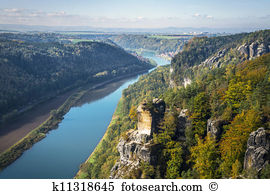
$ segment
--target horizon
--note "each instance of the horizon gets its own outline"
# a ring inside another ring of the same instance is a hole
[[[68,28],[72,29],[76,28],[111,29],[163,29],[174,28],[179,29],[183,28],[192,29],[219,29],[232,31],[233,28],[238,32],[248,32],[257,30],[270,28],[270,16],[268,8],[270,7],[270,1],[264,0],[257,0],[256,2],[249,0],[240,0],[236,2],[232,0],[223,1],[219,0],[204,0],[203,2],[198,0],[192,0],[187,2],[182,0],[169,0],[165,2],[160,0],[150,0],[146,1],[140,0],[131,0],[127,1],[123,0],[87,0],[56,0],[58,1],[49,0],[45,2],[34,0],[16,0],[12,1],[4,0],[0,0],[0,22],[1,26],[16,25],[38,27],[42,26],[49,28]]]
[[[51,33],[66,32],[74,32],[109,33],[117,33],[115,34],[124,33],[135,33],[141,34],[141,33],[164,34],[191,34],[195,35],[204,34],[229,34],[244,33],[248,33],[263,30],[270,30],[270,28],[218,28],[200,27],[202,28],[196,27],[176,27],[150,28],[134,28],[130,27],[130,28],[126,27],[120,28],[110,28],[102,27],[98,28],[89,26],[57,26],[35,25],[13,24],[0,24],[0,32],[6,32],[4,31],[11,32],[47,32]]]

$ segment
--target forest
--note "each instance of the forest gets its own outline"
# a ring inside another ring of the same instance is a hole
[[[184,45],[184,43],[192,37],[193,36],[185,36],[175,39],[170,39],[162,38],[162,36],[141,35],[127,34],[122,34],[124,35],[112,36],[110,39],[120,46],[126,49],[131,50],[141,49],[154,51],[158,54],[168,53],[171,52],[175,53],[180,51]]]
[[[146,61],[139,60],[138,58],[126,52],[119,47],[112,44],[108,44],[101,42],[81,42],[74,44],[66,44],[59,42],[49,41],[48,38],[54,36],[46,34],[42,36],[47,37],[46,41],[41,41],[41,35],[37,35],[28,42],[28,35],[1,34],[0,43],[0,70],[1,74],[0,79],[0,113],[1,117],[0,120],[4,121],[18,113],[26,107],[47,99],[66,91],[84,84],[89,83],[94,84],[121,76],[131,74],[152,68],[153,66]],[[57,35],[53,40],[58,39]]]
[[[142,78],[124,91],[112,121],[104,137],[88,161],[81,166],[81,170],[76,178],[106,178],[110,177],[110,171],[119,158],[119,154],[116,148],[120,138],[125,138],[126,131],[130,129],[136,129],[136,109],[141,101],[146,100],[150,101],[154,98],[161,98],[165,100],[167,110],[158,132],[154,134],[152,146],[158,148],[155,153],[158,159],[155,165],[141,161],[138,167],[124,176],[124,178],[200,178],[204,179],[217,178],[270,178],[270,164],[266,165],[262,170],[250,169],[244,169],[244,159],[247,148],[247,142],[251,133],[262,127],[269,133],[270,125],[270,57],[266,48],[262,54],[250,59],[245,53],[241,53],[240,45],[270,45],[270,31],[266,30],[247,34],[240,34],[228,36],[207,38],[207,37],[194,38],[185,45],[183,51],[174,57],[171,64],[172,74],[169,66],[159,68]],[[181,110],[186,110],[187,123],[184,134],[178,134]],[[219,122],[220,132],[214,135],[207,130],[210,121]],[[217,56],[218,66],[213,66],[203,62],[208,58],[213,58]],[[192,81],[184,87],[183,81],[186,76]],[[257,53],[259,46],[252,50],[253,47],[249,46],[250,51]],[[219,53],[224,49],[224,55]]]

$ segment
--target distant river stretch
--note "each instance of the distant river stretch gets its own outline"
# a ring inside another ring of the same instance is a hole
[[[97,95],[98,99],[83,102],[82,105],[71,108],[69,112],[67,113],[57,129],[50,131],[44,139],[37,143],[30,149],[24,152],[22,156],[0,173],[0,178],[62,178],[67,179],[72,178],[75,176],[79,169],[80,164],[86,160],[95,148],[104,134],[110,122],[123,90],[137,81],[139,76],[116,83],[112,83],[112,87],[116,89],[109,94]],[[141,55],[146,58],[150,58],[156,61],[158,65],[162,65],[169,64],[169,61],[156,56],[151,52],[145,52]]]

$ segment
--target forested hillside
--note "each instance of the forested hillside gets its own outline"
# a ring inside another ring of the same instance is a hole
[[[247,33],[225,36],[213,37],[209,38],[205,37],[196,37],[192,39],[183,47],[183,51],[179,53],[174,57],[172,61],[171,66],[174,71],[172,73],[172,80],[177,84],[181,84],[185,76],[194,77],[191,66],[195,68],[200,65],[207,62],[211,66],[214,62],[218,65],[226,65],[232,62],[237,63],[256,56],[256,55],[260,56],[261,54],[256,52],[256,51],[264,53],[269,50],[268,45],[270,41],[270,34],[269,30],[264,30],[266,31],[261,31],[247,34]],[[239,48],[244,45],[244,48]],[[221,59],[221,61],[218,60]]]
[[[175,38],[164,38],[161,36],[140,35],[130,35],[126,34],[128,35],[120,35],[111,37],[112,40],[123,48],[131,50],[142,49],[155,51],[158,54],[174,53],[179,52],[182,48],[185,42],[191,38],[193,36],[186,36]]]
[[[102,81],[109,80],[124,75],[124,76],[145,70],[150,69],[152,66],[146,62],[142,61],[135,57],[127,53],[122,49],[118,47],[99,42],[82,42],[75,44],[63,44],[55,42],[47,42],[43,43],[12,40],[8,40],[8,37],[14,37],[11,35],[4,39],[0,39],[0,91],[0,111],[1,119],[5,120],[5,118],[19,111],[26,106],[75,87],[87,83],[97,83]]]
[[[123,91],[123,95],[119,102],[111,122],[103,138],[96,148],[94,152],[86,163],[82,164],[79,172],[76,178],[109,178],[111,169],[119,157],[116,147],[122,134],[123,134],[128,130],[135,127],[135,121],[131,119],[129,115],[130,109],[136,112],[136,107],[144,98],[151,99],[156,96],[160,95],[168,88],[169,78],[169,67],[159,67],[147,75],[140,76],[140,80]]]
[[[209,38],[194,38],[185,45],[183,50],[172,61],[170,75],[168,80],[168,67],[156,70],[125,90],[114,117],[105,137],[89,161],[82,165],[81,172],[77,177],[86,178],[108,178],[111,173],[120,174],[122,178],[270,178],[270,146],[269,132],[270,128],[270,40],[270,31],[266,30],[247,34],[240,34],[229,36]],[[149,154],[137,149],[143,142],[132,144],[134,153],[127,153],[123,152],[129,145],[129,140],[136,137],[125,132],[131,129],[136,130],[138,121],[136,110],[139,104],[143,99],[147,100],[147,105],[151,110],[152,98],[162,98],[166,104],[166,112],[163,120],[159,125],[159,131],[149,138],[147,146],[152,148]],[[129,162],[135,161],[131,168],[118,169],[112,165],[123,162],[119,159],[119,153],[124,157],[128,157]],[[155,161],[150,163],[138,158],[138,153],[154,157]],[[121,145],[117,146],[120,139]]]

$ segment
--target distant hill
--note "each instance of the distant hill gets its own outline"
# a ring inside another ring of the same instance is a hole
[[[109,80],[123,75],[134,74],[143,70],[146,70],[152,67],[151,65],[126,52],[121,48],[100,42],[80,42],[76,44],[63,44],[55,42],[34,42],[11,40],[2,38],[0,41],[0,112],[2,119],[5,114],[19,110],[26,105],[36,102],[49,96],[53,96],[59,93],[86,83],[98,83],[102,81]]]
[[[155,52],[158,54],[164,54],[170,56],[170,57],[179,52],[187,41],[193,37],[192,35],[173,36],[167,35],[142,35],[126,34],[122,34],[124,35],[112,36],[110,39],[120,46],[128,50],[150,50]]]

